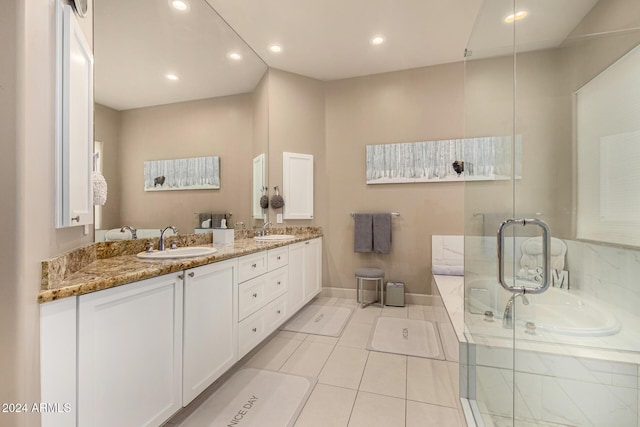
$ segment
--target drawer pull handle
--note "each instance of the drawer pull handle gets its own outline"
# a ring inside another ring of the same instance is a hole
[[[306,241],[305,244],[308,245],[311,243],[308,241]]]
[[[257,332],[257,328],[253,328],[252,330],[253,332]]]
[[[281,285],[281,281],[277,281],[277,285]]]
[[[192,278],[196,275],[195,274],[194,272],[190,272],[189,274],[188,272],[189,277],[193,277]]]
[[[257,265],[255,262],[253,265],[252,263],[252,268],[256,268],[257,266]]]
[[[78,215],[74,217],[71,217],[71,221],[74,222],[72,221],[80,222],[80,216]]]
[[[252,294],[254,298],[257,298],[257,293],[254,293]]]
[[[277,260],[280,260],[281,258],[281,256],[277,256]]]

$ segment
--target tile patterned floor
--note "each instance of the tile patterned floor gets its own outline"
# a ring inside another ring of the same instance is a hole
[[[281,331],[275,335],[258,350],[244,360],[244,366],[313,377],[319,379],[296,422],[294,427],[423,427],[427,426],[448,427],[466,427],[458,396],[458,364],[454,362],[428,359],[370,351],[366,347],[376,316],[380,315],[439,321],[439,313],[427,306],[411,305],[403,308],[370,306],[364,309],[359,308],[354,300],[320,297],[312,303],[351,307],[355,310],[341,336],[336,338]],[[188,414],[184,413],[169,421],[167,427],[179,426]],[[193,404],[188,409],[191,413]]]

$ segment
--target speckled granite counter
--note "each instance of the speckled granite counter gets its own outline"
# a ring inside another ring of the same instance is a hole
[[[256,242],[251,236],[255,234],[255,230],[236,230],[236,243],[229,245],[213,245],[219,250],[213,255],[189,258],[160,260],[143,260],[136,257],[136,253],[143,252],[147,239],[95,243],[42,262],[42,277],[41,290],[38,296],[38,302],[42,303],[88,293],[216,262],[294,243],[322,236],[322,229],[318,227],[288,227],[271,229],[271,234],[290,234],[296,236],[294,240],[267,242]],[[167,245],[176,242],[179,247],[188,246],[212,246],[212,240],[212,234],[190,234],[167,238]]]

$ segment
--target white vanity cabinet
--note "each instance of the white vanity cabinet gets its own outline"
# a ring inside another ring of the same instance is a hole
[[[289,246],[289,288],[288,299],[290,310],[294,313],[314,297],[320,293],[322,281],[322,237],[294,244]]]
[[[80,296],[78,308],[78,426],[133,427],[160,425],[182,407],[182,342],[183,320],[183,280],[175,273]]]
[[[266,272],[244,281],[240,278],[238,303],[239,321],[238,351],[240,359],[285,321],[289,314],[286,294],[288,290],[288,247],[282,247],[259,253],[260,260],[265,259]],[[240,258],[239,265],[253,266],[257,259],[257,255],[250,255]],[[262,265],[262,261],[258,261],[258,265]]]
[[[184,407],[217,379],[238,360],[237,347],[237,334],[238,266],[237,260],[233,259],[187,270],[184,274],[184,323],[183,346],[183,391],[182,404]]]

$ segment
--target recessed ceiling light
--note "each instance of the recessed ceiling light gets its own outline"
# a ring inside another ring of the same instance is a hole
[[[169,3],[171,7],[180,12],[187,12],[191,9],[189,3],[184,0],[169,0]]]
[[[179,80],[179,77],[177,75],[173,74],[166,74],[165,77],[169,80],[175,81]]]
[[[527,11],[522,10],[512,14],[508,15],[504,20],[505,23],[512,23],[519,20],[523,19],[528,15]]]
[[[386,40],[384,36],[382,35],[377,35],[373,37],[369,41],[371,45],[379,45],[383,44]]]
[[[280,53],[283,51],[283,47],[277,44],[272,44],[268,46],[269,51],[273,53]]]
[[[236,52],[231,52],[226,56],[231,59],[235,61],[238,61],[242,59],[242,55]]]

